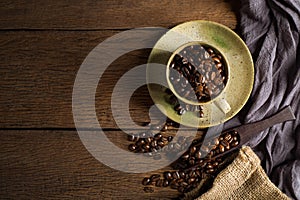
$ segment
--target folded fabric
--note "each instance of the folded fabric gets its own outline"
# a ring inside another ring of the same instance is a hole
[[[289,104],[296,115],[296,120],[276,125],[262,132],[248,144],[258,156],[260,158],[262,167],[271,180],[277,187],[291,198],[300,200],[300,111],[299,107],[300,97],[300,0],[240,0],[237,31],[249,48],[255,64],[255,81],[251,97],[244,108],[236,117],[225,124],[225,129],[240,125],[258,121],[274,114]]]
[[[230,165],[218,174],[213,183],[212,188],[202,195],[195,200],[217,200],[221,199],[240,200],[286,200],[291,199],[283,193],[271,182],[266,174],[262,168],[260,164],[260,160],[250,147],[245,146],[241,149],[238,155]],[[197,193],[195,191],[186,194],[186,199],[193,199],[193,194]]]

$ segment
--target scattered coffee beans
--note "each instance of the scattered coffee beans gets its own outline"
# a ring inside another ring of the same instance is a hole
[[[137,134],[132,135],[128,135],[128,141],[133,142],[135,142],[128,146],[128,149],[133,152],[138,153],[147,153],[148,156],[153,157],[153,159],[157,160],[161,159],[161,153],[164,147],[167,146],[168,148],[165,149],[171,149],[170,147],[176,146],[178,146],[173,143],[172,144],[173,136],[169,135],[166,136],[162,134],[162,133],[166,131],[171,127],[174,129],[179,127],[179,124],[169,119],[164,123],[162,124],[153,125],[149,126],[149,130],[148,131]],[[158,131],[157,134],[153,132]]]
[[[239,144],[239,134],[235,131],[230,131],[221,134],[220,136],[214,139],[203,144],[203,138],[193,140],[193,137],[186,137],[180,136],[177,141],[172,141],[173,138],[166,137],[159,133],[153,136],[152,141],[163,140],[167,142],[161,145],[167,145],[167,153],[177,153],[186,147],[185,145],[192,143],[192,144],[188,149],[175,163],[171,165],[174,170],[170,171],[165,171],[162,175],[158,174],[154,174],[150,177],[146,177],[142,180],[142,184],[146,186],[152,185],[158,187],[169,187],[177,190],[181,193],[189,192],[190,191],[197,187],[201,180],[204,178],[205,174],[209,174],[211,176],[216,176],[223,168],[219,166],[224,162],[224,158],[220,157],[214,159],[214,156],[221,154],[226,151],[231,149]],[[137,145],[136,143],[133,145]],[[146,189],[147,191],[150,189]]]

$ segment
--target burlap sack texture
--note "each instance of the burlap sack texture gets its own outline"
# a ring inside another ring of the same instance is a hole
[[[262,168],[260,164],[260,160],[250,147],[244,146],[240,151],[238,155],[232,163],[225,169],[218,174],[214,181],[212,188],[205,193],[199,197],[195,198],[195,194],[197,194],[197,189],[186,194],[184,199],[209,200],[218,200],[222,199],[239,200],[288,200],[289,198],[276,187],[269,179]]]

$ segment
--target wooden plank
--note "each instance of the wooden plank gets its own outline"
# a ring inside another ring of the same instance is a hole
[[[93,48],[108,37],[118,33],[114,31],[80,32],[81,31],[69,32],[52,31],[50,32],[23,32],[0,32],[0,42],[2,49],[0,52],[0,93],[2,94],[0,100],[0,128],[74,128],[72,109],[72,96],[73,86],[77,72],[84,59]],[[113,120],[110,107],[111,95],[114,86],[120,77],[128,70],[140,64],[146,63],[150,50],[141,50],[132,52],[121,57],[114,62],[105,72],[98,86],[96,97],[97,114],[102,127],[115,128],[116,126]],[[137,95],[130,107],[132,117],[141,121],[149,121],[146,108],[153,104],[147,90],[140,90],[141,94]],[[140,102],[139,107],[133,104]],[[94,127],[93,122],[90,127]]]
[[[151,1],[143,0],[139,1],[131,0],[124,1],[112,0],[107,0],[97,1],[93,0],[83,1],[78,0],[70,1],[65,0],[54,2],[47,0],[43,1],[23,0],[9,0],[0,2],[0,29],[78,29],[82,30],[109,29],[126,29],[136,27],[156,26],[171,27],[182,22],[199,19],[215,21],[226,25],[233,29],[236,27],[236,17],[232,10],[231,5],[228,1],[220,0],[203,0],[199,1],[195,0],[177,0],[173,1],[169,0]]]
[[[169,188],[156,188],[154,193],[144,193],[141,181],[145,176],[149,176],[153,173],[160,172],[166,168],[153,172],[136,174],[122,172],[109,168],[95,159],[84,147],[75,131],[52,131],[46,130],[34,131],[30,130],[26,131],[7,131],[0,131],[0,146],[0,198],[5,199],[105,199],[168,199],[173,198],[179,195],[177,192]],[[123,132],[106,132],[109,138],[117,145],[123,147],[127,147],[126,136]]]
[[[72,97],[73,87],[77,72],[85,58],[94,47],[107,38],[119,32],[117,31],[105,30],[103,31],[11,31],[0,32],[0,43],[1,47],[0,56],[0,91],[1,95],[0,102],[0,128],[75,128],[74,123],[72,109]],[[117,81],[128,71],[136,66],[146,63],[150,50],[145,49],[131,52],[118,58],[106,70],[98,84],[97,91],[95,95],[97,116],[102,128],[118,128],[112,115],[111,106],[111,95]],[[134,122],[141,123],[150,120],[148,114],[149,109],[153,104],[145,86],[134,93],[129,104],[130,117],[122,111],[117,113],[121,121],[126,124],[131,116]],[[98,122],[92,121],[94,114],[93,112],[83,113],[88,125],[80,128],[92,127],[90,128],[98,127]],[[153,31],[153,38],[158,39],[161,35]],[[122,94],[119,98],[123,100],[126,96]],[[143,77],[135,77],[132,81],[138,78],[143,79]],[[157,117],[162,115],[158,112],[156,112]],[[125,128],[136,128],[131,125]],[[118,105],[124,104],[121,100]],[[87,77],[86,82],[90,82]]]
[[[83,61],[90,51],[101,42],[108,37],[119,32],[106,30],[108,31],[95,31],[90,32],[72,31],[65,32],[57,31],[36,31],[38,32],[18,31],[0,32],[0,42],[2,49],[0,52],[0,74],[2,75],[0,81],[0,93],[2,94],[0,100],[0,128],[74,128],[73,112],[72,105],[72,97],[73,87],[77,73]],[[129,70],[141,64],[146,64],[151,49],[143,49],[130,52],[120,57],[111,64],[104,73],[98,84],[95,96],[95,101],[96,113],[98,120],[93,120],[94,112],[89,110],[81,113],[87,123],[85,126],[77,128],[99,128],[99,122],[102,128],[119,128],[116,123],[112,114],[111,105],[111,95],[118,80]],[[141,128],[135,124],[127,123],[132,121],[138,124],[150,121],[149,114],[149,109],[152,107],[153,103],[146,86],[144,85],[132,94],[128,93],[122,93],[119,97],[120,101],[116,104],[119,107],[124,104],[123,99],[131,97],[129,105],[130,116],[124,111],[116,111],[119,118],[118,122],[125,124],[123,128]],[[152,116],[157,121],[158,118],[165,117],[156,109]],[[132,78],[132,83],[139,79],[144,81],[145,77],[140,76]],[[160,34],[153,31],[153,38],[159,39]],[[85,83],[90,81],[88,76],[84,81]],[[92,88],[85,88],[80,91],[85,91]],[[86,108],[85,103],[81,107]],[[128,85],[132,85],[130,81]]]

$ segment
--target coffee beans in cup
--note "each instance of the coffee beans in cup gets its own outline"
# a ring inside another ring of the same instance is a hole
[[[216,97],[221,93],[225,86],[227,82],[227,71],[225,59],[223,57],[217,50],[210,46],[206,45],[195,44],[193,45],[187,46],[175,54],[169,65],[170,68],[169,73],[169,79],[172,85],[174,90],[179,96],[183,98],[197,103],[206,102]]]

